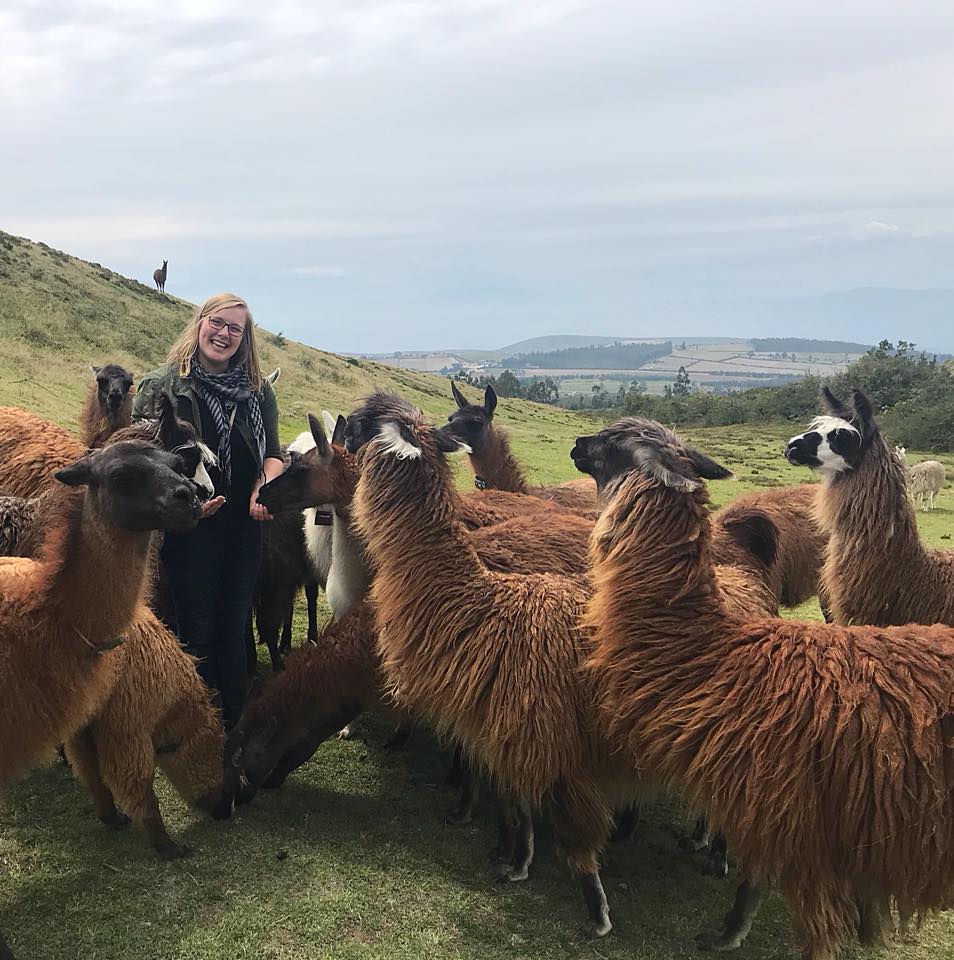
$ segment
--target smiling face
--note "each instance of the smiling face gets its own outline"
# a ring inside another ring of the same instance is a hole
[[[197,347],[198,358],[204,368],[211,373],[224,373],[228,368],[230,362],[244,342],[248,315],[246,309],[239,305],[217,308],[200,320]]]
[[[811,467],[831,476],[847,472],[857,466],[862,452],[862,435],[856,426],[841,417],[830,415],[816,418],[810,425],[809,430],[790,439],[784,452],[786,458],[791,464]]]

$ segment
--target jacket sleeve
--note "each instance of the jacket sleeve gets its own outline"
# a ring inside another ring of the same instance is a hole
[[[137,387],[132,406],[132,420],[135,421],[146,418],[154,418],[156,414],[156,405],[161,389],[162,378],[155,372],[145,374]]]
[[[264,457],[281,460],[283,456],[279,439],[278,426],[278,408],[276,395],[270,382],[265,381],[263,385],[261,409],[265,435],[265,446]]]

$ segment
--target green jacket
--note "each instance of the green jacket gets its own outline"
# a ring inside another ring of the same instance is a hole
[[[202,436],[202,425],[198,394],[190,379],[184,379],[179,375],[177,363],[168,363],[162,367],[145,374],[137,387],[132,410],[132,420],[158,416],[158,398],[164,394],[171,400],[178,417],[188,422],[195,428],[197,435]],[[265,458],[283,459],[278,433],[278,414],[277,399],[271,384],[265,380],[260,395],[260,405],[265,434]],[[251,451],[253,458],[257,459],[257,447],[247,417],[246,407],[243,403],[239,408],[234,424]]]

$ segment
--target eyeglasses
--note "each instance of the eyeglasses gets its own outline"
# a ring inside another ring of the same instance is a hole
[[[244,327],[235,324],[229,323],[216,316],[208,316],[207,319],[211,327],[215,330],[220,331],[226,327],[231,337],[241,337],[244,333]]]

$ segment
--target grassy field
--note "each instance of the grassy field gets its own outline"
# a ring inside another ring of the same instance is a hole
[[[696,956],[693,934],[721,918],[737,878],[722,881],[703,875],[700,860],[678,851],[677,839],[687,828],[687,814],[666,799],[647,805],[634,841],[609,848],[603,875],[616,927],[610,938],[593,944],[580,938],[584,910],[577,887],[555,855],[545,823],[539,826],[537,856],[529,883],[501,887],[492,881],[488,854],[494,839],[493,818],[486,804],[469,827],[449,826],[443,817],[456,798],[443,786],[447,757],[425,732],[417,732],[403,751],[388,754],[382,747],[390,732],[381,720],[367,716],[351,741],[329,743],[277,793],[264,793],[225,824],[202,820],[192,814],[162,780],[157,786],[169,831],[195,849],[190,860],[160,863],[136,830],[112,834],[93,817],[89,798],[61,764],[35,773],[0,797],[0,916],[20,960],[81,956],[86,960],[202,960],[334,958],[628,958],[667,960]],[[112,359],[136,314],[142,324],[163,325],[164,345],[125,355],[138,372],[154,361],[188,312],[188,306],[98,275],[96,268],[17,243],[12,249],[39,262],[36,288],[0,275],[0,403],[18,402],[68,423],[75,421],[86,361]],[[286,439],[302,427],[307,409],[342,409],[377,384],[399,389],[440,419],[450,410],[444,382],[362,361],[359,365],[297,345],[268,345],[267,360],[287,368],[278,387]],[[687,431],[688,438],[736,470],[735,478],[710,485],[717,505],[755,487],[808,480],[808,473],[789,466],[778,454],[792,428],[780,426],[753,432],[751,427]],[[576,415],[515,401],[502,401],[499,414],[534,480],[548,483],[574,475],[567,453],[573,436],[594,426]],[[785,907],[775,898],[763,910],[739,960],[796,960]],[[932,960],[954,956],[954,914],[946,914],[898,938],[890,955],[901,960]],[[118,343],[82,344],[69,304],[36,292],[45,283],[58,290],[61,269],[88,303],[113,318],[108,332]],[[923,536],[932,545],[950,545],[954,502],[949,488],[941,496],[941,510],[919,516]],[[70,344],[67,348],[39,344],[16,333],[18,319]],[[49,300],[49,313],[41,324],[35,311]],[[809,604],[798,614],[817,618],[817,605]],[[848,957],[877,956],[849,950]]]

